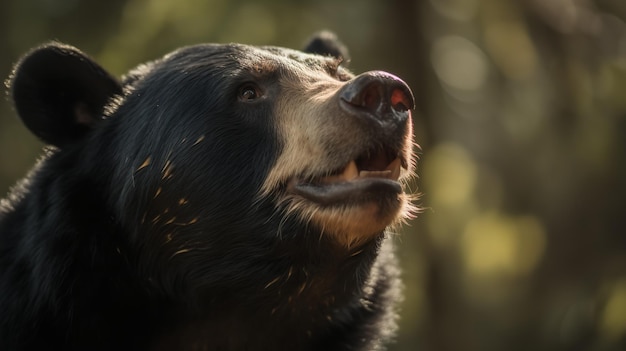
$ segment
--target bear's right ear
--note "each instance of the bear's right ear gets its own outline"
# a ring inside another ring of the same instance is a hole
[[[345,62],[350,60],[348,49],[338,38],[333,32],[327,31],[320,31],[322,32],[315,33],[308,41],[303,50],[304,52],[322,55],[325,56],[330,56],[341,59]]]
[[[50,43],[34,49],[28,53],[17,63],[9,80],[8,85],[17,113],[28,129],[46,143],[61,147],[82,138],[96,122],[102,119],[103,111],[107,103],[114,95],[123,93],[119,82],[85,54],[73,47],[57,43]]]

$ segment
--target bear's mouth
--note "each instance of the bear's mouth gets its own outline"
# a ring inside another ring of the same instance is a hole
[[[343,205],[375,200],[389,196],[396,196],[403,193],[402,186],[399,181],[402,169],[407,169],[407,163],[399,151],[385,147],[368,151],[346,163],[341,167],[318,176],[305,178],[294,178],[287,188],[293,193],[323,206],[339,204]]]

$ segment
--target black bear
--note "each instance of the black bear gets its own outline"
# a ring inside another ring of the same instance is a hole
[[[342,64],[346,49],[329,35],[312,41],[307,52],[276,47],[233,44],[205,44],[182,48],[137,68],[118,81],[77,48],[53,42],[28,52],[16,65],[7,83],[15,110],[27,128],[50,146],[30,174],[15,186],[0,207],[0,350],[177,350],[379,350],[394,332],[399,288],[398,271],[386,229],[413,214],[410,196],[402,188],[414,170],[411,112],[414,102],[410,87],[394,75],[377,70],[354,76]]]

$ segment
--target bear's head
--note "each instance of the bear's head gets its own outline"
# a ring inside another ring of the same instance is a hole
[[[334,286],[353,286],[361,290],[388,227],[411,215],[412,207],[402,185],[413,172],[414,164],[411,112],[414,102],[411,90],[399,77],[378,70],[355,75],[343,67],[345,50],[333,40],[313,40],[305,52],[276,47],[257,47],[237,44],[188,46],[136,68],[119,81],[74,47],[53,43],[34,49],[19,62],[9,82],[16,109],[24,124],[38,137],[53,147],[39,167],[63,184],[82,184],[80,198],[90,198],[89,204],[76,203],[66,206],[80,212],[83,227],[89,227],[89,218],[107,218],[94,232],[109,232],[114,249],[146,282],[169,292],[181,290],[202,294],[281,288],[305,295],[311,286],[310,298],[323,296],[329,305]]]

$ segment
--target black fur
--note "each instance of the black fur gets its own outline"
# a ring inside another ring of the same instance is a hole
[[[318,230],[283,212],[270,197],[254,198],[281,149],[273,124],[271,99],[253,105],[237,103],[238,88],[251,78],[241,62],[255,60],[259,51],[297,60],[297,52],[279,48],[263,49],[240,45],[203,45],[185,48],[136,69],[119,83],[85,55],[72,47],[54,43],[36,49],[18,63],[9,85],[16,109],[28,129],[52,146],[27,178],[18,184],[0,207],[0,350],[370,350],[378,348],[395,327],[393,306],[398,297],[396,264],[387,241],[382,234],[360,248],[359,254],[349,255],[330,238],[320,238]],[[307,56],[309,66],[322,57]],[[269,82],[280,79],[277,73],[266,78]]]

